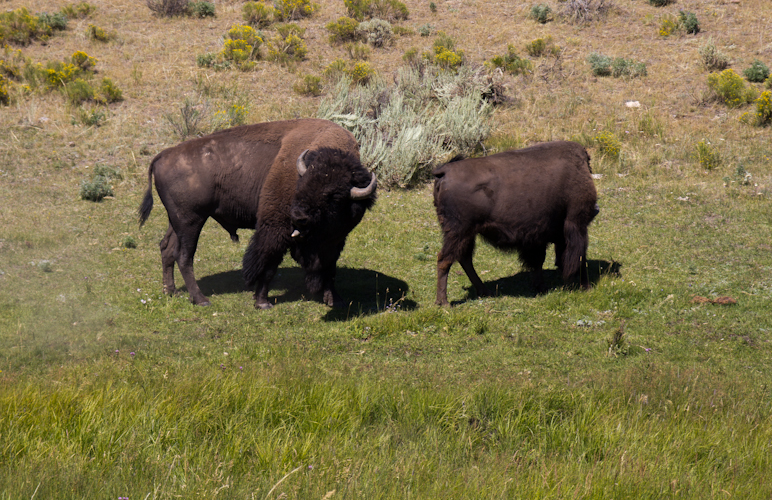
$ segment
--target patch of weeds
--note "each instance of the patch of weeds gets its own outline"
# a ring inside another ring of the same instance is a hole
[[[189,0],[146,0],[147,7],[156,15],[162,17],[168,17],[185,16],[189,14],[188,3],[189,5]]]
[[[246,124],[246,119],[248,114],[246,106],[239,104],[233,104],[225,109],[223,109],[216,111],[212,119],[213,123],[213,130],[219,130]]]
[[[752,174],[745,169],[743,163],[739,163],[734,172],[732,176],[727,176],[723,179],[725,187],[731,187],[732,185],[741,186],[750,186],[753,182],[753,178]]]
[[[536,4],[531,7],[529,14],[529,18],[530,18],[541,24],[545,24],[553,20],[553,13],[551,8],[546,4]]]
[[[368,83],[375,74],[374,70],[368,62],[356,62],[350,72],[351,80],[352,78],[353,83],[363,85]]]
[[[433,54],[432,59],[435,64],[444,69],[456,69],[464,63],[464,52],[455,49],[455,41],[448,35],[444,32],[439,32],[433,44]]]
[[[434,27],[430,24],[425,24],[418,27],[417,32],[418,32],[420,36],[425,37],[429,36],[433,33],[434,29]]]
[[[52,31],[62,31],[66,30],[68,22],[68,17],[61,12],[50,14],[42,12],[37,14],[39,22],[44,24],[51,28]]]
[[[42,272],[46,273],[50,273],[53,272],[53,266],[51,261],[49,260],[42,260],[37,263],[37,265],[38,269]]]
[[[532,57],[540,57],[548,55],[557,56],[560,52],[560,47],[554,44],[553,37],[549,36],[545,38],[538,38],[525,45],[526,52]]]
[[[713,73],[708,76],[707,84],[709,89],[715,97],[729,107],[738,107],[751,102],[757,98],[757,91],[752,87],[746,86],[745,81],[732,69],[727,69],[719,73]]]
[[[749,67],[743,70],[743,74],[749,82],[760,83],[764,82],[768,78],[770,74],[770,70],[768,66],[761,61],[756,58]]]
[[[621,77],[636,78],[634,77],[646,76],[647,72],[645,63],[636,62],[630,59],[620,58],[614,58],[594,52],[588,56],[587,60],[591,67],[593,75],[598,76],[612,76],[616,78]]]
[[[307,74],[293,85],[293,90],[298,94],[310,96],[319,96],[322,92],[321,77],[313,75]]]
[[[80,105],[86,102],[95,100],[96,92],[91,84],[88,81],[78,78],[73,81],[67,83],[64,87],[64,92],[69,102],[74,105]]]
[[[679,26],[684,30],[686,34],[696,34],[700,32],[699,22],[696,16],[697,15],[692,12],[680,10],[678,17]]]
[[[392,21],[396,21],[407,20],[409,16],[409,10],[405,4],[397,0],[344,0],[344,4],[350,17],[360,21],[367,19],[376,18]]]
[[[383,47],[389,44],[393,37],[393,31],[391,23],[382,19],[376,19],[378,18],[362,22],[357,26],[356,31],[358,37],[374,47]]]
[[[100,94],[98,98],[99,101],[105,103],[112,103],[122,101],[123,97],[121,89],[116,86],[110,78],[104,77],[100,85]]]
[[[80,3],[65,5],[61,10],[62,14],[72,19],[83,19],[89,16],[96,11],[96,7],[93,5],[86,2],[78,2]]]
[[[678,16],[668,15],[663,16],[660,22],[659,35],[663,37],[666,37],[677,34],[696,34],[700,32],[699,21],[694,13],[683,10],[679,12]]]
[[[258,28],[265,28],[272,24],[277,17],[276,10],[271,6],[258,1],[247,1],[242,8],[242,18],[250,26]]]
[[[703,66],[709,70],[716,71],[720,71],[726,69],[729,65],[729,59],[725,54],[718,50],[711,37],[709,38],[707,43],[699,48],[699,54]]]
[[[429,8],[431,13],[433,13],[433,14],[437,12],[437,8],[435,2],[434,3],[433,1],[429,3]]]
[[[708,170],[713,170],[720,166],[721,160],[718,149],[709,142],[702,139],[695,147],[695,156],[701,168]]]
[[[9,81],[4,75],[0,74],[0,104],[4,105],[8,105],[10,103],[9,86]]]
[[[14,10],[0,13],[0,43],[5,44],[10,43],[23,46],[28,45],[35,40],[46,41],[52,34],[54,30],[50,25],[45,22],[41,22],[38,16],[31,14],[24,6]]]
[[[202,133],[201,122],[204,114],[200,105],[197,105],[187,98],[179,109],[179,116],[169,113],[163,115],[181,141],[187,138],[198,135]]]
[[[767,90],[761,93],[761,95],[755,100],[756,107],[756,111],[754,119],[754,124],[757,126],[767,126],[772,124],[772,91]]]
[[[496,56],[492,58],[489,64],[495,68],[499,68],[513,75],[526,74],[532,71],[533,65],[528,59],[522,58],[517,54],[517,51],[513,45],[508,45],[507,54],[500,56]]]
[[[607,357],[616,357],[620,355],[624,356],[628,354],[629,346],[625,338],[624,327],[624,323],[622,323],[618,329],[613,333],[611,337],[607,339],[608,348],[607,353]]]
[[[131,249],[136,249],[138,245],[136,239],[132,236],[127,234],[121,242],[121,246],[124,248]]]
[[[648,0],[650,4],[656,7],[662,7],[668,5],[674,1],[675,0]]]
[[[561,3],[560,16],[570,22],[580,24],[589,23],[607,14],[611,9],[613,5],[612,0],[566,0]]]

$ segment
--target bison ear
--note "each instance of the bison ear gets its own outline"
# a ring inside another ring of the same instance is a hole
[[[375,189],[376,185],[376,177],[375,173],[372,173],[371,181],[367,187],[363,188],[352,187],[350,191],[350,198],[354,200],[360,200],[365,199],[371,197]]]
[[[301,177],[306,173],[307,169],[304,158],[306,154],[308,151],[308,149],[305,149],[300,155],[297,160],[296,165],[299,177]]]

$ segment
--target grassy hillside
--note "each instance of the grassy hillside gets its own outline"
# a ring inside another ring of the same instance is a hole
[[[156,17],[143,2],[94,0],[94,12],[68,19],[67,29],[22,46],[10,44],[3,57],[6,64],[63,62],[80,50],[97,60],[91,83],[108,78],[122,91],[122,101],[72,103],[73,88],[12,85],[0,115],[0,498],[700,498],[769,498],[772,449],[771,236],[772,129],[753,117],[767,83],[742,83],[757,94],[745,104],[727,105],[711,91],[701,51],[712,44],[739,76],[757,60],[772,66],[772,5],[765,0],[683,0],[658,8],[644,0],[616,1],[605,15],[589,23],[574,23],[559,14],[570,2],[547,1],[555,18],[543,25],[530,17],[532,3],[467,1],[405,2],[410,12],[391,44],[370,48],[369,65],[390,84],[407,51],[430,52],[440,30],[454,39],[469,68],[506,54],[508,44],[531,65],[525,75],[489,70],[508,100],[493,109],[491,133],[478,154],[555,139],[576,139],[591,151],[601,212],[590,227],[589,266],[594,287],[585,293],[564,285],[552,266],[544,273],[551,289],[536,297],[516,258],[481,244],[474,260],[482,278],[498,296],[479,300],[459,266],[453,266],[448,291],[453,308],[435,307],[436,255],[442,244],[428,185],[380,191],[377,204],[350,236],[339,264],[338,290],[351,304],[343,311],[330,310],[306,294],[300,268],[285,258],[271,292],[277,307],[257,312],[239,274],[248,230],[237,245],[212,221],[204,229],[196,258],[196,276],[212,307],[192,307],[186,296],[163,297],[158,246],[167,222],[160,200],[141,231],[136,217],[152,155],[180,141],[181,109],[199,112],[201,132],[232,123],[314,116],[329,87],[319,96],[300,95],[293,87],[307,75],[321,76],[335,59],[352,59],[343,45],[329,43],[326,25],[347,14],[342,0],[321,0],[314,15],[294,22],[305,29],[306,60],[281,64],[261,58],[249,70],[200,68],[196,56],[221,51],[225,32],[242,20],[243,2],[217,2],[215,18]],[[592,53],[646,65],[645,76],[593,75]],[[97,171],[108,176],[114,193],[98,203],[81,199],[81,187]],[[71,3],[11,0],[1,9],[55,13]],[[682,10],[696,14],[701,31],[660,34]],[[549,37],[558,51],[539,57],[529,55],[526,46]],[[109,33],[107,42],[88,39],[89,24]]]

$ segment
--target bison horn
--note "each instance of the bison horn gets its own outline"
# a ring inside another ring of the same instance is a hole
[[[363,199],[368,198],[372,195],[374,190],[376,186],[376,177],[375,173],[372,173],[371,181],[367,187],[363,188],[352,187],[350,191],[350,198],[354,200],[359,200]]]
[[[299,177],[300,176],[301,177],[306,173],[307,169],[304,159],[305,154],[309,151],[306,148],[300,155],[297,160],[296,165]]]

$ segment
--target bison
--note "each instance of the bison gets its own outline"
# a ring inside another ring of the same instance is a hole
[[[288,249],[305,271],[307,288],[314,294],[322,292],[325,305],[341,307],[343,302],[334,287],[337,262],[349,233],[362,219],[366,211],[373,206],[376,195],[376,177],[361,165],[357,141],[351,133],[330,121],[315,119],[299,119],[240,126],[190,140],[160,152],[151,162],[148,173],[148,187],[139,210],[140,226],[147,220],[153,205],[152,185],[154,177],[157,192],[167,211],[169,224],[166,234],[160,243],[164,293],[175,293],[174,264],[178,264],[192,303],[209,306],[210,300],[201,292],[194,275],[193,260],[201,230],[208,218],[213,218],[238,242],[237,230],[243,228],[255,229],[243,259],[243,273],[247,286],[254,289],[255,308],[266,309],[272,307],[268,299],[269,285]]]
[[[596,190],[592,179],[588,152],[576,142],[556,141],[536,145],[523,149],[504,152],[486,157],[453,161],[434,170],[434,203],[443,234],[443,245],[437,260],[437,305],[447,305],[447,282],[449,270],[455,261],[459,262],[479,295],[491,295],[474,269],[472,258],[478,233],[495,248],[517,251],[524,266],[532,271],[532,282],[538,293],[544,291],[542,269],[548,244],[554,242],[557,266],[566,280],[580,269],[580,283],[585,288],[589,287],[586,265],[587,227],[599,211]]]

